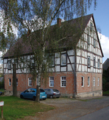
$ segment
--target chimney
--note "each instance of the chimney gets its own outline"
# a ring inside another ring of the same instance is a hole
[[[61,26],[61,19],[59,18],[57,18],[57,25],[60,26]]]

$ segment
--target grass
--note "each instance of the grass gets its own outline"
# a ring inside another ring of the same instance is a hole
[[[0,101],[2,100],[4,101],[3,112],[4,119],[3,120],[15,120],[19,118],[22,118],[26,116],[33,116],[37,113],[39,112],[43,112],[54,109],[54,107],[40,103],[35,102],[30,100],[24,100],[16,97],[10,96],[0,96]],[[0,117],[1,118],[1,114]],[[0,119],[1,120],[3,119]]]
[[[105,95],[109,95],[109,90],[107,91],[103,91],[104,96]]]

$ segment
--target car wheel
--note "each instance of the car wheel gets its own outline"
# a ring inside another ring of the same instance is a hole
[[[53,98],[52,94],[50,97],[51,98]]]
[[[34,95],[33,98],[34,102],[36,98]]]
[[[21,98],[23,98],[22,94],[20,97]]]

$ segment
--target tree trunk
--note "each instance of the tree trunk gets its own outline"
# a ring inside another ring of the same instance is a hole
[[[40,102],[40,86],[38,84],[36,88],[37,90],[36,97],[35,101],[38,102]]]
[[[13,96],[17,96],[17,90],[16,77],[16,64],[13,64]]]

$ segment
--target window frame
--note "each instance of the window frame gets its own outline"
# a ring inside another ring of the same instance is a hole
[[[11,82],[12,84],[11,79],[12,78],[8,78],[9,82],[9,86],[11,86]]]
[[[30,86],[31,88],[32,84],[32,79],[30,78],[28,78],[28,86]],[[31,80],[31,85],[29,85],[29,81]]]
[[[8,70],[11,70],[11,60],[7,60],[7,64],[8,64]],[[10,61],[10,62],[9,61]],[[10,63],[10,64],[9,64]],[[10,66],[10,67],[9,67]]]
[[[49,77],[49,87],[54,87],[54,77],[52,76]],[[51,80],[53,82],[53,86],[51,86],[50,82],[51,84]],[[50,79],[51,78],[53,78],[53,80]]]
[[[84,87],[84,78],[82,75],[81,80],[81,87]],[[83,86],[82,84],[83,83]],[[82,82],[82,81],[83,81],[83,82]]]
[[[93,77],[93,87],[95,87],[95,77]]]
[[[90,77],[88,77],[88,88],[90,85]]]
[[[67,66],[67,55],[66,52],[65,53],[61,53],[60,63],[61,67]],[[62,55],[65,55],[66,56],[65,60],[66,59],[65,63],[66,62],[65,64],[62,64]]]
[[[67,76],[61,76],[61,81],[60,79],[61,83],[60,86],[63,87],[67,87],[65,86],[67,85],[63,86],[62,82],[65,81],[65,85],[66,84],[66,77]],[[65,80],[62,79],[62,77],[64,77],[65,79]]]
[[[51,60],[50,63],[50,67],[54,67],[55,65],[55,55],[53,54],[51,55],[50,56]]]

